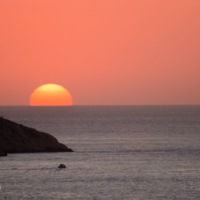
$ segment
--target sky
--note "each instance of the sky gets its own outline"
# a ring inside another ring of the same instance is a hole
[[[73,105],[200,105],[200,0],[170,0],[166,1],[156,0],[73,0],[0,0],[0,105],[29,105],[29,100],[32,93],[40,85],[52,83],[62,85],[71,93],[73,100]]]

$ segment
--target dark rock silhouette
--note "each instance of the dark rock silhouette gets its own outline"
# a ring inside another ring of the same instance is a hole
[[[56,138],[47,133],[42,132],[35,130],[35,129],[24,126],[3,118],[4,117],[0,117],[0,156],[5,155],[8,153],[18,153],[39,152],[72,152],[74,151],[63,144],[59,143]]]
[[[65,168],[67,167],[63,164],[61,164],[57,167],[60,168]]]
[[[0,156],[7,156],[7,152],[6,154],[5,152],[0,150]]]

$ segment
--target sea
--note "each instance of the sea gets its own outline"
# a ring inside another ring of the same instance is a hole
[[[9,106],[0,106],[0,116],[24,125],[50,134],[56,137],[60,143],[63,143],[75,151],[71,153],[66,152],[58,153],[26,153],[10,154],[6,157],[0,157],[0,199],[7,200],[63,200],[67,199],[74,200],[200,200],[200,106],[85,106],[51,107]],[[59,164],[65,164],[66,168],[62,169],[58,168]]]

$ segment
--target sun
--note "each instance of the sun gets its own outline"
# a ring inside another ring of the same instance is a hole
[[[33,106],[71,106],[72,104],[72,97],[68,90],[61,86],[62,85],[52,84],[46,84],[44,85],[43,85],[34,90],[30,97],[30,105]]]

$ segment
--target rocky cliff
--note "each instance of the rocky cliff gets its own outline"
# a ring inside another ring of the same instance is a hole
[[[39,152],[72,152],[74,151],[63,144],[59,143],[56,138],[47,133],[41,132],[36,130],[11,121],[0,117],[0,156],[4,156],[8,153],[18,153]]]

